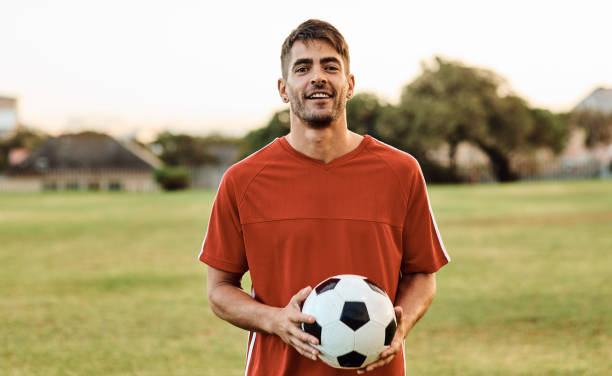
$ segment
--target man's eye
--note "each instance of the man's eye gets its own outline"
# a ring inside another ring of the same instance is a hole
[[[335,71],[337,71],[339,68],[335,66],[329,66],[325,68],[328,70]]]
[[[306,67],[300,67],[296,69],[296,73],[300,73],[307,72],[308,68]]]

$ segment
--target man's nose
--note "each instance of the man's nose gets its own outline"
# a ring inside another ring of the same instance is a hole
[[[326,79],[324,73],[319,70],[314,70],[313,73],[314,73],[311,80],[311,84],[316,85],[326,84]]]

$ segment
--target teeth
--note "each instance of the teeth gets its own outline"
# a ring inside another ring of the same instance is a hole
[[[316,93],[312,95],[311,94],[310,98],[325,98],[329,97],[329,95],[322,93]]]

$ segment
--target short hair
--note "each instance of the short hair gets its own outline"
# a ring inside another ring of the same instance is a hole
[[[348,46],[343,36],[334,26],[327,22],[315,19],[309,19],[301,24],[287,37],[283,43],[281,51],[281,68],[283,77],[287,77],[288,62],[287,60],[294,43],[297,41],[305,41],[320,40],[330,44],[343,59],[347,75],[350,70],[350,59]]]

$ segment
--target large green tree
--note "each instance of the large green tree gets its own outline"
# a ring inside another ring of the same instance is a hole
[[[349,100],[348,99],[346,108],[348,129],[360,134],[368,134],[376,138],[379,138],[377,126],[378,121],[384,108],[377,96],[371,93],[358,93]]]
[[[423,73],[404,88],[399,105],[401,112],[408,120],[403,122],[418,132],[419,136],[431,141],[426,143],[433,147],[442,142],[448,143],[451,169],[456,170],[455,160],[457,147],[460,142],[467,141],[477,146],[489,157],[494,173],[499,181],[512,181],[518,178],[517,172],[513,171],[511,162],[513,155],[530,151],[540,147],[547,147],[560,152],[567,137],[567,128],[560,118],[546,110],[530,108],[523,99],[511,93],[508,85],[503,78],[489,70],[465,66],[460,63],[436,57],[432,63],[423,66]]]

